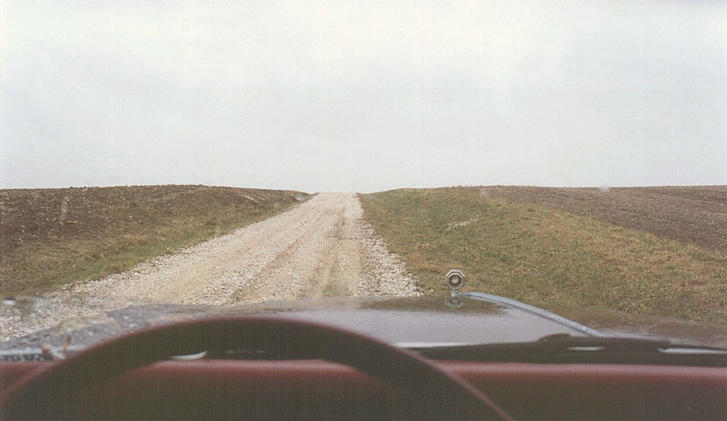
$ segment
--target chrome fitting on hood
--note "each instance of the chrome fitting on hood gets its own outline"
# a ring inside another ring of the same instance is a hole
[[[457,269],[453,269],[448,271],[445,277],[446,284],[451,290],[452,296],[460,289],[464,286],[466,278],[464,274],[461,270]]]

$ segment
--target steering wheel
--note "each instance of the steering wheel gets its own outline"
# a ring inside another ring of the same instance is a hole
[[[233,349],[268,349],[299,358],[318,358],[347,365],[390,384],[415,392],[424,406],[435,412],[431,415],[464,419],[477,419],[490,418],[510,420],[510,416],[481,391],[454,373],[445,371],[418,355],[354,332],[310,322],[273,317],[233,317],[190,321],[140,330],[95,346],[41,370],[30,373],[14,383],[0,395],[0,418],[10,420],[52,417],[56,408],[67,406],[80,391],[130,371],[176,355],[197,353],[201,350],[217,352]]]

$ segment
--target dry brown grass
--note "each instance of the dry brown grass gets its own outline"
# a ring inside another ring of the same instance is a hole
[[[127,269],[139,262],[216,236],[282,211],[309,195],[300,192],[218,187],[169,185],[96,188],[34,189],[0,190],[0,294],[31,294],[66,283],[100,277]]]
[[[636,314],[676,317],[701,321],[727,322],[727,256],[709,249],[687,244],[590,218],[566,213],[539,205],[506,199],[496,194],[483,195],[480,188],[445,188],[447,189],[399,190],[361,196],[366,219],[386,241],[391,250],[399,254],[419,280],[424,290],[433,293],[444,293],[443,276],[448,269],[456,267],[464,269],[471,282],[468,288],[506,296],[536,305],[610,309]]]

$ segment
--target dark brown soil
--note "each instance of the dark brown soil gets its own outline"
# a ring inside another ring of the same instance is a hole
[[[612,188],[608,189],[588,188],[558,188],[495,186],[480,188],[483,194],[506,198],[520,203],[533,203],[578,215],[585,216],[615,224],[623,227],[645,231],[661,237],[694,244],[727,254],[727,186]]]

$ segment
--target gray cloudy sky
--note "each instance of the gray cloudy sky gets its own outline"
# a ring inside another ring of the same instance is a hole
[[[581,1],[577,2],[355,1],[91,1],[25,0],[3,2],[1,28],[0,187],[59,187],[63,186],[185,183],[297,189],[308,191],[372,191],[399,187],[474,184],[604,185],[727,184],[727,3],[712,1]]]

